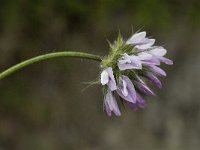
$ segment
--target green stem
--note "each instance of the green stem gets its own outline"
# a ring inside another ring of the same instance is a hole
[[[24,61],[9,68],[1,73],[0,74],[0,79],[2,79],[15,72],[25,67],[34,63],[49,59],[60,57],[76,57],[81,58],[90,59],[98,61],[101,61],[101,57],[100,56],[86,53],[76,52],[54,52],[56,53],[51,53],[38,56],[32,58]]]

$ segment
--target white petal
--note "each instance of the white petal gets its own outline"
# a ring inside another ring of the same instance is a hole
[[[105,69],[101,74],[101,84],[104,85],[108,83],[109,81],[109,76],[107,72],[106,71]]]
[[[166,49],[165,49],[162,47],[157,47],[157,48],[150,50],[149,53],[157,56],[163,56],[167,53]]]
[[[140,33],[133,34],[131,38],[128,39],[127,44],[135,44],[139,43],[144,40],[146,36],[146,32],[138,32]]]

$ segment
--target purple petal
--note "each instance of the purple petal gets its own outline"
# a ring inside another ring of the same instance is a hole
[[[143,108],[146,106],[146,103],[144,99],[137,93],[137,96],[136,101],[137,99],[136,103],[132,103],[128,102],[127,103],[130,109],[132,109],[134,111],[138,110],[138,107]]]
[[[122,83],[124,84],[120,84],[118,89],[117,90],[118,95],[124,99],[124,100],[134,103],[136,102],[136,92],[134,87],[131,81],[128,77],[124,76],[122,76],[121,79],[121,83]],[[125,85],[124,83],[125,81]]]
[[[168,65],[173,65],[173,61],[167,58],[163,57],[157,57],[160,61],[161,62],[162,62]]]
[[[153,65],[148,65],[148,68],[153,72],[161,76],[166,76],[166,75],[165,71],[158,67]]]
[[[115,98],[112,94],[112,92],[108,89],[107,93],[105,97],[104,103],[108,117],[109,116],[113,115],[112,114],[112,110],[114,112],[116,116],[121,116],[121,113],[118,106],[117,102]]]
[[[153,57],[152,59],[148,60],[142,61],[142,64],[151,65],[160,65],[160,61],[156,58]]]
[[[104,106],[107,114],[108,116],[112,116],[112,112],[106,100],[104,102]]]
[[[134,81],[135,85],[139,88],[137,89],[146,96],[155,96],[154,92],[150,90],[150,89],[147,85],[137,81]]]
[[[111,91],[113,91],[117,89],[116,82],[114,77],[112,68],[110,67],[106,69],[109,76],[109,80],[108,85]]]
[[[146,105],[146,103],[144,99],[137,93],[137,104],[140,108],[144,108]]]
[[[162,86],[161,82],[155,75],[151,73],[147,73],[146,76],[147,78],[159,88],[162,88]]]
[[[137,105],[136,103],[127,102],[127,103],[129,107],[132,111],[137,111],[138,110]]]

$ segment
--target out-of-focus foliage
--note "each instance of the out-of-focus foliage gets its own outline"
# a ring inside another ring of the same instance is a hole
[[[58,51],[80,51],[103,55],[108,54],[108,44],[106,40],[114,41],[120,29],[124,37],[128,37],[137,30],[145,30],[157,40],[158,45],[164,45],[168,50],[168,57],[174,60],[175,65],[171,67],[164,66],[168,73],[167,79],[163,80],[164,87],[161,91],[157,91],[158,97],[148,99],[148,108],[136,112],[124,111],[121,118],[108,118],[102,111],[102,98],[101,87],[95,86],[81,92],[85,85],[80,82],[95,80],[99,73],[99,63],[91,61],[67,58],[58,59],[33,65],[5,79],[0,81],[0,150],[52,150],[63,149],[100,150],[104,149],[127,150],[180,150],[198,150],[200,146],[199,140],[200,136],[200,79],[200,61],[200,0],[194,0],[73,0],[1,0],[0,6],[0,67],[1,71],[25,59],[41,54]]]

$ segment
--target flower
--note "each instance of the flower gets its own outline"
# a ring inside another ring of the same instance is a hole
[[[120,82],[117,90],[118,95],[124,99],[125,100],[132,103],[136,103],[136,92],[134,87],[130,79],[126,76],[122,75],[120,78]]]
[[[138,110],[138,107],[143,108],[145,107],[146,103],[144,99],[137,93],[136,96],[136,103],[127,102],[129,108],[134,111]]]
[[[143,82],[136,81],[134,80],[133,82],[136,86],[137,87],[139,92],[146,96],[154,96],[155,95],[153,91]]]
[[[117,102],[115,98],[112,94],[111,90],[108,89],[104,99],[104,107],[106,111],[108,116],[111,116],[113,111],[116,116],[121,116],[121,113],[118,106]]]
[[[101,74],[101,84],[104,85],[108,85],[111,91],[113,91],[117,89],[116,82],[114,77],[112,68],[110,67],[106,68]]]
[[[120,70],[133,69],[142,69],[142,64],[139,58],[139,57],[133,55],[131,56],[127,55],[129,54],[124,53],[120,60],[118,62],[118,66]]]
[[[172,62],[171,60],[164,57],[163,56],[167,53],[166,49],[165,49],[162,47],[157,47],[155,48],[154,48],[148,51],[148,53],[152,55],[154,58],[154,59],[158,59],[157,60],[166,64],[171,65],[173,64],[173,60]]]
[[[154,46],[155,39],[151,39],[146,37],[146,32],[140,32],[135,34],[134,34],[126,41],[119,35],[117,39],[112,46],[110,43],[111,50],[110,54],[103,60],[101,66],[102,70],[101,75],[101,83],[104,87],[106,92],[104,100],[104,107],[106,111],[108,116],[112,116],[112,112],[117,116],[121,115],[117,101],[113,94],[119,95],[121,102],[126,104],[131,110],[135,111],[146,106],[146,102],[143,97],[155,96],[155,94],[148,86],[148,82],[150,82],[157,86],[158,88],[162,88],[162,84],[157,76],[163,77],[166,76],[166,72],[160,68],[160,64],[164,63],[168,65],[172,65],[173,61],[165,57],[167,50],[160,46]]]
[[[141,32],[139,33],[133,34],[131,38],[127,40],[127,41],[126,43],[131,45],[135,45],[136,48],[142,50],[148,49],[149,48],[155,43],[155,39],[152,39],[146,38],[146,32]]]

